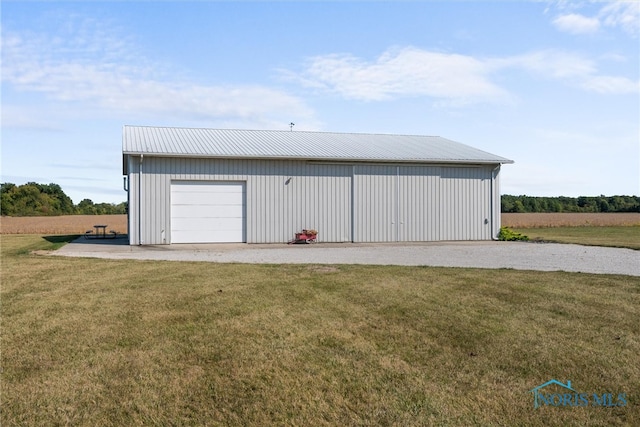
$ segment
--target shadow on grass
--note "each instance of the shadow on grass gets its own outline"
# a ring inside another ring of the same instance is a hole
[[[114,245],[128,245],[128,236],[125,234],[118,235],[114,238],[110,237],[106,238],[85,238],[81,235],[77,234],[72,234],[70,235],[51,235],[41,237],[51,245],[46,250],[56,250],[67,244],[72,242],[78,244],[91,244]]]
[[[80,235],[74,234],[70,235],[59,235],[43,236],[43,240],[44,239],[50,243],[55,244],[63,244],[71,242],[76,239],[80,237]]]
[[[129,245],[129,236],[126,234],[119,234],[114,237],[107,235],[106,239],[92,236],[88,238],[80,234],[71,234],[66,236],[58,235],[60,236],[44,236],[43,238],[49,242],[59,246],[56,247],[61,247],[68,243],[81,244],[104,245]]]
[[[71,235],[55,235],[43,236],[41,237],[51,245],[46,250],[56,250],[69,243],[73,241],[78,239],[81,235],[73,234]]]

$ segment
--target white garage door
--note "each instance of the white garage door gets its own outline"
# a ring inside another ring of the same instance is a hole
[[[241,242],[245,241],[244,230],[244,212],[245,188],[244,183],[234,182],[187,181],[174,181],[171,185],[171,243],[206,243],[229,242]]]

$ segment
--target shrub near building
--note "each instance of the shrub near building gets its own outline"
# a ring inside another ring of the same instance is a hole
[[[518,233],[506,227],[501,227],[500,231],[498,235],[498,239],[502,241],[528,241],[529,237],[520,233]]]

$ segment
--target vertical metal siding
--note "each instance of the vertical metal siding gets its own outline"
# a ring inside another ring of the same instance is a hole
[[[441,205],[440,240],[487,240],[491,238],[491,226],[490,222],[491,210],[490,188],[491,184],[491,168],[449,167],[443,167],[441,179]]]
[[[500,169],[500,164],[491,172],[492,186],[491,185],[492,192],[491,194],[493,206],[492,217],[492,223],[491,238],[497,238],[500,230],[501,224],[501,203],[499,179]]]
[[[354,167],[354,242],[429,241],[438,240],[440,193],[439,178],[440,168],[424,166],[391,166],[370,165]]]
[[[396,241],[397,232],[397,166],[375,165],[358,165],[353,168],[354,192],[354,242],[385,242]]]
[[[170,205],[168,196],[170,189],[170,183],[163,171],[164,171],[163,164],[164,159],[144,157],[142,164],[142,170],[140,187],[136,184],[135,188],[137,193],[139,188],[141,192],[133,196],[136,204],[140,201],[141,205],[136,207],[140,210],[142,224],[140,236],[140,241],[138,241],[138,234],[136,231],[135,238],[136,244],[162,244],[167,243],[167,237],[169,228],[167,220],[170,209]],[[136,176],[137,178],[140,166],[138,157],[138,164],[136,170]],[[134,221],[138,221],[137,213],[134,217]]]
[[[400,215],[397,241],[433,241],[439,238],[438,232],[440,212],[439,208],[440,194],[440,167],[400,167],[398,175],[399,183],[398,206]]]
[[[493,167],[464,167],[314,164],[302,161],[246,160],[156,157],[144,157],[141,186],[138,193],[139,157],[129,156],[129,235],[131,244],[171,244],[171,182],[179,180],[232,181],[246,182],[246,242],[251,243],[283,243],[293,238],[294,233],[304,228],[313,228],[319,230],[319,240],[327,242],[376,242],[454,240],[486,240],[496,235],[500,227],[499,169],[493,172]],[[142,225],[141,243],[138,238],[138,216],[140,212]],[[137,205],[141,195],[142,205]]]
[[[129,159],[129,195],[130,199],[129,210],[129,227],[128,231],[130,244],[134,245],[143,244],[158,244],[163,242],[155,237],[156,229],[163,219],[158,217],[158,210],[163,210],[162,199],[154,196],[162,191],[162,176],[158,176],[155,169],[153,167],[154,163],[149,157],[144,157],[141,165],[140,156],[131,156]],[[141,228],[138,226],[142,224]]]
[[[138,161],[139,157],[127,156],[128,168],[129,203],[128,208],[129,215],[128,218],[128,232],[129,242],[131,245],[135,245],[139,244],[138,239],[138,224],[139,212],[138,189],[138,176],[139,166]]]
[[[246,183],[246,238],[249,243],[285,242],[293,238],[295,232],[305,228],[314,228],[319,230],[319,241],[336,242],[350,241],[351,232],[351,165],[315,165],[300,161],[274,161],[145,157],[143,165],[142,194],[142,244],[162,244],[171,242],[170,229],[171,214],[170,210],[171,182],[178,180],[239,181]],[[131,168],[132,204],[132,244],[139,244],[137,237],[137,172],[137,168]]]
[[[293,238],[295,232],[306,228],[319,230],[318,241],[337,242],[349,241],[351,234],[351,185],[350,181],[351,167],[347,165],[316,165],[303,162],[286,162],[262,161],[263,165],[257,168],[259,173],[248,175],[248,198],[248,216],[251,220],[248,231],[249,241],[257,243],[285,242]]]

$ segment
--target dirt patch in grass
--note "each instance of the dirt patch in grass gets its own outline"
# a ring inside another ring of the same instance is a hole
[[[327,265],[313,265],[308,267],[308,270],[317,273],[334,273],[339,271],[338,267]]]
[[[592,226],[631,226],[640,225],[640,213],[501,213],[501,220],[502,226],[513,228],[561,227]]]
[[[65,216],[18,217],[12,217],[2,216],[0,219],[0,234],[83,234],[88,230],[93,230],[93,226],[99,224],[109,225],[107,231],[113,230],[120,234],[127,234],[127,215],[67,215]]]

